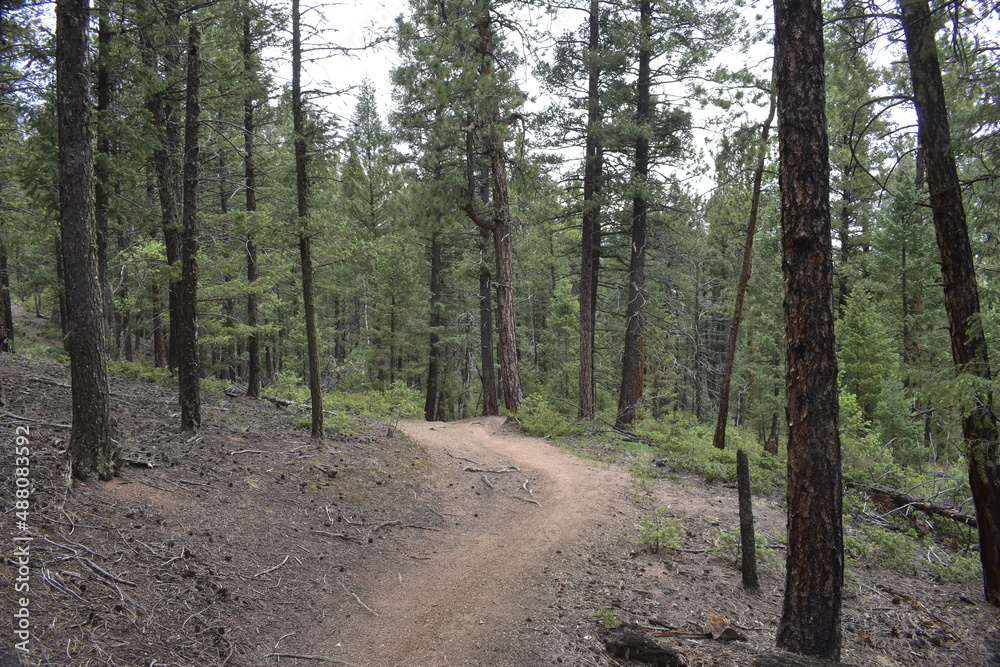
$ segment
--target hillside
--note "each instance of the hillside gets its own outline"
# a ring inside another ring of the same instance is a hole
[[[16,522],[10,483],[2,494],[4,547],[2,614],[9,618],[16,610],[17,545],[29,544],[30,623],[33,635],[24,665],[190,667],[337,664],[372,665],[629,665],[606,654],[601,625],[630,620],[647,624],[692,665],[752,665],[757,654],[772,650],[783,586],[780,539],[784,521],[780,498],[754,498],[759,529],[771,537],[772,563],[763,570],[761,595],[746,594],[719,534],[736,523],[735,489],[673,471],[641,485],[624,465],[580,459],[495,417],[450,423],[405,422],[398,429],[360,418],[337,420],[348,427],[319,444],[291,424],[288,409],[220,392],[204,395],[203,430],[196,436],[179,433],[175,391],[138,380],[114,377],[112,396],[127,463],[113,482],[70,485],[63,450],[70,420],[68,372],[60,365],[6,354],[0,360],[7,403],[0,418],[4,441],[0,475],[14,480],[16,434],[23,434],[30,449],[32,493],[24,531]],[[965,586],[933,581],[926,571],[854,566],[848,580],[844,611],[844,663],[859,665],[975,665],[997,660],[999,613],[983,602],[978,581]],[[683,527],[657,555],[639,546],[640,521],[667,507],[671,525]],[[702,626],[713,615],[725,615],[747,640],[727,642],[706,638]],[[31,542],[11,542],[11,536],[31,536]]]

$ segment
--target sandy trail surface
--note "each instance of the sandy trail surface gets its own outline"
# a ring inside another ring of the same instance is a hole
[[[517,665],[548,664],[538,653],[548,631],[539,622],[549,603],[537,594],[543,578],[550,577],[587,535],[630,512],[624,497],[628,482],[626,475],[574,457],[540,439],[525,437],[499,417],[447,423],[410,422],[401,427],[408,436],[426,448],[436,464],[452,473],[441,476],[436,511],[445,518],[445,528],[413,543],[409,557],[387,565],[381,576],[366,585],[362,600],[373,611],[353,615],[353,628],[341,633],[347,661],[360,665]]]

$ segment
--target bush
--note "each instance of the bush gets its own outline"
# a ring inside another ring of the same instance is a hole
[[[173,381],[173,377],[169,369],[163,367],[159,368],[153,367],[141,362],[119,361],[108,361],[108,367],[110,371],[131,379],[137,379],[156,384],[165,388],[171,388]]]
[[[736,565],[741,564],[742,554],[742,545],[739,525],[717,531],[712,541],[712,545],[708,551]],[[778,571],[782,569],[782,560],[768,544],[770,537],[765,533],[755,529],[754,533],[755,537],[756,556],[758,565],[771,570]]]
[[[536,395],[529,395],[523,401],[516,415],[522,430],[529,435],[539,437],[561,437],[582,435],[585,431],[584,425],[573,416],[568,416],[546,401],[544,397]]]
[[[640,518],[640,535],[636,542],[640,547],[649,549],[653,553],[658,553],[660,548],[675,549],[682,548],[686,534],[686,529],[682,520],[671,516],[669,510],[664,507]]]

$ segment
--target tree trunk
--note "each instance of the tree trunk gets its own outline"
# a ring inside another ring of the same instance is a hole
[[[248,4],[244,9],[243,35],[241,43],[246,91],[244,98],[244,163],[245,207],[250,218],[257,211],[255,151],[255,116],[254,99],[249,91],[254,79],[254,56],[252,34],[252,15]],[[250,232],[246,240],[246,256],[247,280],[250,287],[247,296],[247,324],[250,329],[247,341],[247,396],[259,399],[261,382],[260,375],[260,340],[256,328],[258,324],[258,298],[253,286],[258,277],[258,254],[255,233]],[[250,224],[254,224],[252,218]]]
[[[495,364],[493,336],[493,296],[491,287],[492,276],[485,258],[489,251],[489,232],[480,228],[479,243],[481,257],[479,274],[480,350],[482,369],[481,381],[483,394],[483,415],[499,415],[498,389]]]
[[[777,646],[798,654],[838,659],[841,645],[841,606],[844,561],[843,552],[841,467],[838,422],[837,365],[834,332],[832,246],[829,194],[829,153],[826,126],[822,6],[819,0],[777,0],[775,6],[775,64],[779,134],[786,371],[786,415],[788,427],[787,499],[788,541],[784,603],[777,636]]]
[[[177,116],[175,93],[170,87],[179,70],[180,48],[175,35],[179,34],[179,11],[174,0],[167,0],[162,9],[162,18],[171,37],[164,45],[162,80],[147,100],[147,107],[160,134],[160,141],[153,154],[153,161],[156,175],[167,264],[171,267],[168,280],[168,313],[169,327],[166,338],[167,366],[172,369],[178,369],[180,304],[179,283],[176,270],[179,266],[181,251],[181,226],[178,213],[179,191],[179,173],[178,158],[181,148],[181,131]],[[141,36],[147,66],[154,67],[156,46],[152,37],[143,29]]]
[[[92,112],[90,107],[88,42],[89,0],[60,0],[56,7],[57,102],[59,125],[60,216],[67,311],[66,345],[71,359],[73,422],[69,451],[73,475],[84,480],[96,475],[101,480],[110,479],[117,471],[120,451],[112,438],[112,425],[105,351],[105,333],[100,286],[97,279],[93,182],[93,151],[91,143]]]
[[[3,221],[0,219],[0,352],[13,352],[14,330],[14,323],[11,297],[7,247],[3,240],[3,235],[2,231]]]
[[[579,418],[584,419],[593,419],[595,411],[594,351],[596,322],[596,310],[601,230],[601,210],[600,197],[603,175],[603,148],[598,136],[601,119],[600,88],[600,70],[597,55],[600,45],[600,12],[599,0],[590,0],[588,51],[588,110],[584,173],[584,190],[581,251],[581,274],[579,291],[580,313],[579,395]]]
[[[195,432],[200,428],[200,370],[197,322],[197,279],[198,223],[197,219],[200,148],[199,144],[200,116],[200,48],[201,34],[196,24],[192,22],[189,32],[187,63],[187,85],[185,122],[183,182],[183,223],[181,239],[181,278],[178,284],[180,300],[180,322],[174,323],[179,332],[178,340],[179,388],[182,430]]]
[[[431,265],[430,286],[429,347],[428,370],[425,401],[425,420],[434,422],[438,416],[438,409],[437,400],[439,388],[439,374],[440,342],[439,331],[442,325],[441,311],[443,307],[442,301],[441,258],[441,248],[440,233],[432,230],[431,237]]]
[[[112,148],[108,118],[111,102],[110,49],[112,36],[108,16],[110,11],[108,0],[99,0],[98,43],[98,56],[96,86],[96,139],[97,157],[94,168],[95,190],[95,210],[98,274],[98,280],[102,294],[102,307],[106,330],[109,354],[116,354],[111,348],[111,333],[115,328],[115,310],[108,272],[108,252],[110,241],[110,204]]]
[[[968,447],[969,477],[979,525],[980,556],[983,567],[985,597],[992,604],[1000,606],[1000,445],[998,441],[998,427],[992,406],[992,394],[988,389],[991,379],[986,340],[981,319],[976,276],[957,169],[951,147],[950,129],[930,7],[927,0],[901,0],[902,18],[918,122],[920,144],[925,158],[931,206],[940,254],[946,311],[948,315],[953,358],[958,375],[970,375],[982,381],[973,385],[974,409],[963,416],[963,434]]]
[[[737,452],[737,476],[738,500],[741,540],[741,566],[742,582],[745,589],[752,592],[759,592],[760,588],[759,584],[756,553],[756,539],[752,506],[752,497],[750,481],[749,461],[745,451],[740,448]]]
[[[713,441],[713,445],[720,450],[725,448],[731,381],[736,350],[748,283],[751,275],[753,246],[758,218],[763,175],[767,154],[769,130],[775,114],[775,99],[772,91],[768,115],[762,127],[760,145],[757,164],[754,175],[752,199],[746,236],[742,269],[737,289],[733,318],[731,323],[722,386],[720,392],[720,401]]]
[[[496,272],[498,349],[505,407],[512,413],[516,413],[523,398],[523,391],[521,386],[516,331],[516,320],[513,260],[513,244],[502,128],[497,99],[489,98],[484,103],[483,119],[485,124],[483,131],[486,151],[490,159],[490,173],[492,188],[492,217],[490,229],[493,235],[495,251]],[[491,6],[487,2],[479,18],[478,27],[481,49],[484,55],[482,69],[484,78],[491,79],[495,71],[495,60],[491,19]]]
[[[308,369],[311,405],[311,438],[322,439],[324,435],[323,397],[321,384],[315,302],[314,272],[309,225],[309,189],[306,138],[304,132],[304,113],[301,86],[302,54],[299,0],[292,0],[293,43],[292,48],[292,100],[298,218],[300,223],[299,243],[302,278],[303,302],[308,354]]]
[[[627,428],[634,420],[638,404],[641,398],[642,374],[642,354],[641,349],[642,323],[645,301],[645,251],[647,240],[648,206],[646,191],[649,168],[649,142],[647,131],[651,116],[651,53],[649,45],[652,31],[652,8],[650,0],[642,0],[640,4],[640,41],[637,87],[636,118],[638,133],[635,143],[635,157],[632,186],[635,190],[631,226],[631,253],[628,277],[625,332],[622,372],[616,424],[619,428]]]

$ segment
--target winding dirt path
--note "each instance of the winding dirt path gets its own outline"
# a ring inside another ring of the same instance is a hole
[[[444,474],[439,476],[438,510],[451,525],[412,545],[419,550],[403,562],[387,563],[384,573],[371,583],[362,599],[376,614],[354,615],[355,626],[340,636],[352,638],[344,659],[358,665],[406,665],[411,667],[439,665],[515,665],[550,664],[539,653],[546,629],[532,627],[550,604],[537,593],[541,580],[558,570],[564,554],[573,551],[592,530],[617,521],[631,511],[624,498],[629,479],[624,474],[576,458],[539,439],[524,437],[501,418],[482,418],[459,422],[441,423],[413,422],[402,425],[403,432],[426,448]],[[517,472],[478,472],[466,468],[496,470],[516,466]]]

